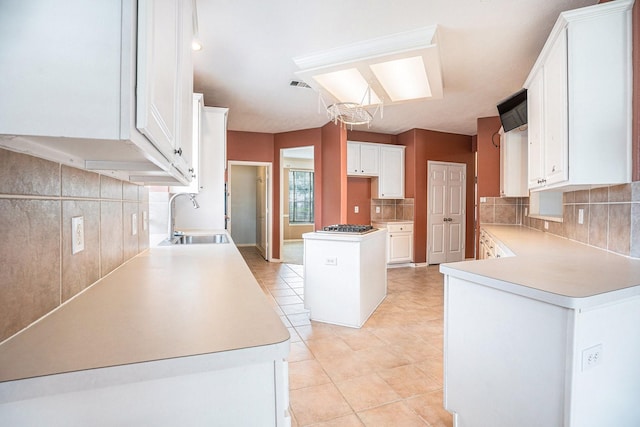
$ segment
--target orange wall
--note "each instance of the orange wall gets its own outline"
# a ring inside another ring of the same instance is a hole
[[[352,224],[370,224],[371,220],[371,178],[349,177],[347,179],[347,223]],[[354,213],[354,208],[357,205],[359,209],[359,213]]]
[[[500,197],[500,161],[499,138],[498,132],[501,126],[500,118],[496,116],[495,117],[477,118],[477,127],[478,131],[477,136],[478,172],[478,194],[482,197]]]
[[[252,132],[232,131],[227,131],[227,160],[264,162],[273,162],[274,156],[274,134]]]
[[[347,219],[347,187],[346,164],[346,129],[331,122],[322,127],[322,160],[324,166],[322,180],[322,191],[315,194],[322,194],[322,225],[329,225],[333,224],[346,223]]]
[[[427,229],[427,164],[428,160],[462,163],[467,164],[466,213],[466,257],[473,257],[474,251],[474,196],[475,156],[472,150],[472,137],[463,135],[418,129],[413,129],[398,136],[398,142],[406,146],[406,178],[405,191],[406,197],[414,197],[414,263],[426,263]]]
[[[397,136],[395,135],[385,134],[365,131],[351,130],[347,130],[347,138],[349,141],[372,142],[376,143],[393,144],[397,144]]]

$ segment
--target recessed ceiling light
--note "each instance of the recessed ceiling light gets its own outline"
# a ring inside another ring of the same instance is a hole
[[[400,59],[369,65],[378,80],[393,102],[415,99],[430,97],[432,94],[425,68],[424,62],[421,56],[415,56],[413,57]]]
[[[355,67],[347,69],[313,76],[314,79],[332,95],[341,102],[349,102],[358,103],[364,105],[373,105],[380,104],[381,100],[375,92],[369,89],[369,85],[363,76]]]

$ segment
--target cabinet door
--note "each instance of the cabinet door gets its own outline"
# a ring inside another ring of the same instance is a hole
[[[192,176],[194,167],[193,159],[194,157],[193,148],[193,117],[195,113],[194,109],[193,78],[193,66],[191,42],[193,38],[193,19],[192,2],[188,1],[181,1],[181,18],[179,30],[178,50],[179,54],[178,65],[178,84],[177,115],[178,137],[176,143],[180,160],[176,166],[189,180]]]
[[[378,198],[400,199],[404,198],[404,147],[398,146],[385,146],[380,147],[380,170],[378,184]]]
[[[361,174],[360,161],[360,144],[356,143],[348,142],[347,145],[347,175],[357,175]]]
[[[524,197],[528,196],[527,177],[527,131],[513,130],[504,134],[501,129],[500,156],[500,195],[503,197]]]
[[[180,67],[177,58],[181,58],[180,46],[182,17],[182,2],[177,0],[139,0],[138,5],[138,39],[136,127],[162,152],[170,159],[174,157],[174,150],[178,149],[178,100]]]
[[[412,233],[401,232],[401,233],[389,233],[388,261],[389,263],[398,262],[410,262],[412,253]]]
[[[380,150],[378,145],[370,144],[360,144],[360,168],[362,173],[366,175],[373,176],[377,176],[379,173],[379,156]]]
[[[528,188],[532,189],[543,186],[544,173],[543,164],[543,142],[542,140],[544,132],[543,113],[543,73],[541,69],[530,83],[527,92],[528,130]]]
[[[544,170],[546,185],[566,181],[568,177],[567,161],[568,157],[568,121],[567,98],[567,44],[566,29],[560,33],[551,50],[544,66],[544,112]]]

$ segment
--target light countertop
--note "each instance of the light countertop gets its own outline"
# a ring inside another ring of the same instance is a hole
[[[621,256],[546,233],[520,226],[492,225],[482,227],[512,251],[516,256],[473,261],[466,261],[440,265],[440,271],[445,274],[477,282],[481,284],[569,308],[584,308],[635,296],[640,296],[640,260]]]
[[[285,342],[289,339],[289,333],[266,298],[234,244],[221,244],[154,247],[135,257],[41,320],[0,345],[0,381],[5,381],[99,368],[264,346]]]

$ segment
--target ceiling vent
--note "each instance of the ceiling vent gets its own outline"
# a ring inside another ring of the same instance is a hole
[[[302,81],[291,80],[290,82],[290,86],[296,87],[307,88],[312,88],[308,84]]]

